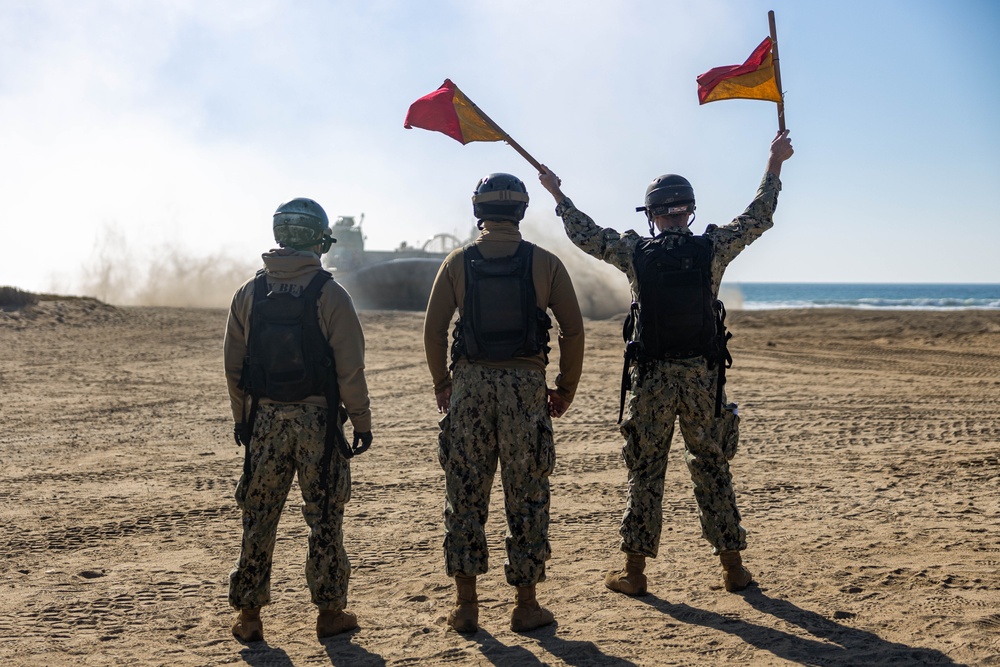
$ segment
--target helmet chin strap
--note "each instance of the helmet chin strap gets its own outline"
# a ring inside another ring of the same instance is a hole
[[[674,228],[668,227],[662,230],[655,229],[653,218],[647,215],[648,220],[650,235],[654,237],[661,233],[670,232],[674,230]],[[692,212],[690,220],[687,223],[686,227],[690,228],[696,218],[696,213]]]

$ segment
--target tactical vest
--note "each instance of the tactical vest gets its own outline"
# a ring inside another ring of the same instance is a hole
[[[633,261],[638,285],[638,302],[634,303],[630,318],[635,329],[634,336],[627,336],[626,341],[633,340],[638,343],[638,355],[658,359],[681,358],[701,356],[712,357],[717,348],[717,317],[711,279],[712,241],[703,236],[677,237],[644,239],[636,245]]]
[[[317,301],[320,292],[332,275],[325,271],[319,271],[298,298],[288,293],[269,293],[265,270],[257,272],[254,284],[254,299],[251,312],[249,337],[241,384],[245,391],[255,398],[266,398],[282,402],[297,402],[311,396],[327,396],[331,382],[336,385],[334,359],[328,341],[321,331],[318,318]]]
[[[482,360],[501,361],[519,357],[531,357],[543,352],[547,356],[551,321],[546,312],[538,307],[532,274],[533,244],[521,240],[515,255],[487,260],[473,243],[464,247],[465,285],[465,296],[462,316],[455,326],[452,354],[453,363],[463,357],[471,361]]]

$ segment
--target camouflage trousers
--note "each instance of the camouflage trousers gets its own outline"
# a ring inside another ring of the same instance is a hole
[[[321,609],[341,610],[346,607],[350,565],[343,543],[343,518],[345,505],[350,498],[351,480],[348,461],[334,448],[324,486],[322,471],[327,415],[327,408],[302,404],[261,404],[254,424],[249,478],[242,476],[236,488],[236,500],[242,511],[243,538],[238,564],[230,575],[229,603],[235,608],[258,608],[270,602],[270,577],[278,522],[296,472],[304,501],[303,514],[309,529],[306,577],[313,602]]]
[[[642,362],[633,367],[631,374],[632,386],[624,419],[620,429],[625,439],[622,454],[628,470],[628,499],[620,530],[622,551],[652,557],[657,556],[662,524],[662,505],[667,459],[674,430],[675,419],[679,421],[685,447],[684,459],[691,475],[703,537],[713,545],[714,552],[746,549],[745,531],[741,525],[729,466],[716,433],[720,422],[714,418],[718,370],[707,370],[704,358],[691,359]]]
[[[545,562],[551,555],[548,533],[550,500],[549,477],[556,462],[551,420],[548,411],[544,372],[535,370],[487,368],[473,364],[456,366],[449,413],[440,421],[439,460],[446,474],[445,534],[444,549],[447,575],[482,575],[488,570],[488,547],[484,528],[487,520],[490,494],[498,463],[501,467],[507,525],[505,574],[507,582],[514,586],[531,585],[545,579]]]

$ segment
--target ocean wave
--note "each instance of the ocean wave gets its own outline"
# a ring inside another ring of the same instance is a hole
[[[827,299],[803,300],[755,301],[744,299],[741,309],[750,310],[829,308],[888,310],[993,310],[1000,309],[1000,299],[921,298],[909,299],[860,298],[861,299],[843,300]]]
[[[884,310],[1000,310],[1000,284],[981,284],[857,283],[739,283],[722,285],[729,288],[730,295],[738,295],[734,302],[740,305],[733,309],[759,310],[772,309],[833,308]]]

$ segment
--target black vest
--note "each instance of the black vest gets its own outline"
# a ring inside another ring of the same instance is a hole
[[[639,289],[638,302],[633,307],[630,319],[635,332],[626,331],[626,340],[636,340],[639,355],[658,359],[712,356],[717,352],[718,340],[717,317],[711,279],[712,241],[703,236],[661,236],[656,238],[641,240],[636,246],[633,260]]]
[[[331,382],[336,383],[333,356],[327,339],[323,335],[318,321],[317,301],[320,292],[332,275],[325,271],[318,272],[298,298],[287,293],[273,293],[268,290],[265,270],[257,272],[254,284],[254,300],[251,313],[247,354],[240,383],[247,393],[256,398],[264,397],[280,402],[296,402],[311,396],[326,396]]]
[[[455,326],[452,360],[464,357],[471,361],[482,360],[501,361],[519,357],[529,357],[548,352],[549,329],[552,323],[544,310],[538,308],[532,273],[533,244],[521,241],[514,255],[508,257],[485,259],[474,243],[464,247],[465,285],[465,296],[462,316]]]

